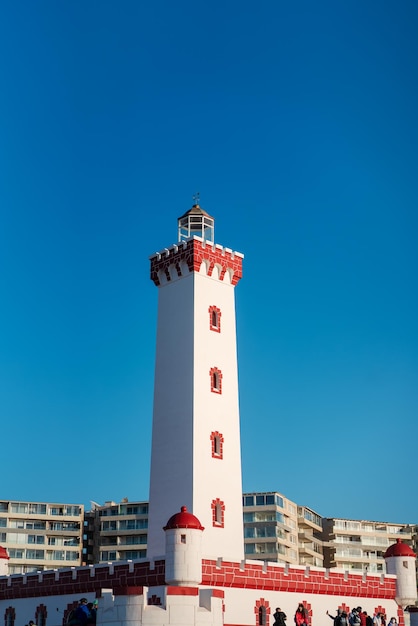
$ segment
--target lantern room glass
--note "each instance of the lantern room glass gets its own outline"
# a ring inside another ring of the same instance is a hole
[[[178,224],[178,242],[185,241],[194,236],[197,236],[206,241],[214,242],[214,219],[206,215],[189,213],[179,219]]]

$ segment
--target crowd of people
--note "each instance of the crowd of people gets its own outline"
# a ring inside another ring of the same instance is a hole
[[[367,611],[363,611],[361,607],[353,608],[349,614],[345,611],[337,608],[337,613],[334,617],[327,610],[326,614],[334,621],[334,626],[388,626],[387,623],[386,616],[380,612],[375,613],[373,616],[368,615]],[[397,626],[397,621],[395,617],[392,617],[389,622],[390,626]]]
[[[371,616],[360,607],[351,609],[353,610],[348,614],[342,609],[338,609],[335,616],[331,615],[327,610],[326,614],[334,621],[334,626],[398,626],[396,618],[392,617],[388,623],[386,617],[383,613],[378,612]],[[295,626],[309,626],[309,615],[308,611],[304,605],[300,603],[295,613],[294,618]],[[276,608],[274,615],[274,626],[286,626],[287,615],[280,608]]]

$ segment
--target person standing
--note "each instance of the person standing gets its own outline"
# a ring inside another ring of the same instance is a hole
[[[348,626],[348,621],[346,612],[339,608],[337,610],[337,614],[336,616],[332,616],[329,612],[330,611],[326,611],[326,613],[334,622],[334,626]]]
[[[279,608],[276,608],[276,610],[273,616],[275,621],[274,622],[274,626],[286,626],[286,621],[287,617],[285,613]]]
[[[366,617],[366,626],[373,626],[373,620],[371,616],[365,611],[364,610],[364,614]]]
[[[362,607],[357,607],[357,611],[360,619],[360,622],[361,626],[366,626],[366,613],[362,611]]]
[[[88,608],[88,600],[85,598],[81,598],[79,604],[74,613],[74,617],[81,626],[86,626],[89,621],[91,617],[90,612]]]
[[[350,626],[361,626],[361,620],[359,612],[357,608],[353,608],[353,609],[349,616],[349,620]]]
[[[382,623],[381,614],[379,611],[378,614],[377,612],[373,618],[373,626],[382,626]]]
[[[302,603],[299,603],[298,607],[295,614],[294,619],[296,626],[301,626],[308,625],[308,612],[307,610]]]

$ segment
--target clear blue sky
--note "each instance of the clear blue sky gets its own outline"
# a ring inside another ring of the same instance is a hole
[[[176,241],[176,218],[191,206],[193,193],[200,190],[202,206],[216,218],[216,241],[245,254],[244,277],[236,289],[241,398],[243,482],[244,490],[276,490],[324,515],[417,523],[418,295],[417,287],[418,109],[418,4],[413,1],[234,1],[6,1],[0,7],[1,94],[0,99],[0,408],[3,475],[0,498],[76,502],[148,498],[157,290],[149,279],[149,255]]]

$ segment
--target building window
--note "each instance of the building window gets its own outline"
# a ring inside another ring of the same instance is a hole
[[[138,559],[145,558],[146,554],[146,550],[135,550],[131,551],[126,551],[123,558],[126,559]],[[112,560],[117,560],[115,555],[115,558]]]
[[[212,521],[214,527],[223,528],[224,526],[224,520],[225,506],[224,502],[218,498],[213,500],[211,505],[212,509]]]
[[[46,606],[42,604],[37,607],[35,614],[35,623],[39,626],[46,626],[47,610]]]
[[[264,599],[265,598],[260,598],[260,600],[256,602],[254,609],[256,620],[255,622],[256,626],[269,626],[269,616],[271,611],[270,607],[269,602]]]
[[[265,626],[266,624],[266,607],[264,606],[260,606],[258,612],[258,625],[261,626]]]
[[[44,544],[45,542],[45,536],[41,535],[33,535],[29,534],[28,537],[28,543],[31,544]]]
[[[26,554],[26,558],[31,560],[35,560],[44,559],[44,554],[45,554],[44,550],[28,549],[27,548]]]
[[[213,431],[210,436],[212,447],[212,458],[223,459],[223,445],[224,439],[221,433]]]
[[[10,606],[5,611],[4,622],[5,626],[14,626],[16,614],[15,615],[15,610],[14,608]]]
[[[11,548],[8,550],[9,556],[12,559],[23,559],[24,557],[24,550],[22,549],[17,549]]]
[[[215,393],[222,394],[222,372],[216,367],[214,367],[210,369],[211,391],[211,392]]]
[[[117,556],[116,551],[102,551],[100,555],[100,560],[103,561],[115,561],[117,560]],[[127,556],[126,556],[126,558],[132,558]]]
[[[217,307],[213,305],[209,307],[209,326],[210,330],[216,332],[220,333],[221,329],[221,310]]]
[[[186,544],[186,536],[187,535],[183,534],[181,536],[181,543]]]

